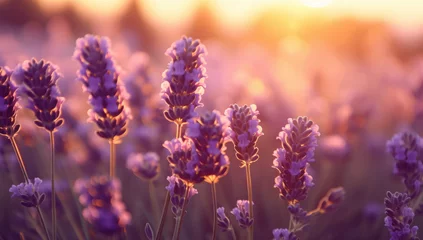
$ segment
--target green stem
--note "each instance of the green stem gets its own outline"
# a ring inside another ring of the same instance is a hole
[[[115,176],[115,169],[116,165],[115,158],[115,144],[113,138],[109,140],[110,146],[110,177],[112,180]]]
[[[164,225],[166,221],[166,216],[168,211],[170,200],[170,196],[169,191],[166,191],[166,193],[164,205],[163,207],[161,216],[159,226],[157,231],[155,240],[160,240],[163,230]]]
[[[24,162],[22,158],[22,156],[17,145],[16,141],[14,137],[9,137],[9,139],[11,143],[19,163],[20,167],[22,173],[26,183],[29,183],[30,180],[27,172],[25,166]]]
[[[52,229],[53,235],[53,239],[55,240],[57,239],[56,234],[57,236],[57,223],[56,204],[56,198],[55,179],[55,144],[54,135],[53,131],[50,131],[50,136],[51,156],[51,182],[52,194],[51,198],[52,204],[52,225],[53,231]]]
[[[237,238],[234,230],[232,226],[231,229],[232,240],[236,240]]]
[[[183,220],[184,215],[186,206],[191,186],[188,183],[186,189],[183,203],[180,215],[177,219],[173,235],[172,240],[179,240],[179,237]]]
[[[47,227],[46,226],[44,218],[40,208],[40,206],[36,206],[37,211],[39,215],[41,222],[46,234],[48,240],[50,240],[50,238]]]
[[[217,211],[216,213],[217,208],[217,204],[216,189],[216,185],[215,181],[212,181],[211,184],[212,197],[213,207],[213,225],[212,240],[215,240],[216,238],[217,218],[216,220]]]
[[[155,219],[153,220],[158,222],[159,218],[160,211],[157,199],[157,196],[155,188],[153,181],[154,180],[150,180],[149,183],[149,189],[150,201],[152,205],[153,210]]]
[[[249,210],[250,218],[253,219],[254,219],[253,208],[252,191],[252,187],[251,170],[251,164],[250,162],[246,162],[246,169],[247,187],[248,196],[249,206]],[[249,232],[248,237],[249,240],[252,240],[254,235],[253,233],[253,229],[254,221],[253,223],[249,229],[248,232]]]

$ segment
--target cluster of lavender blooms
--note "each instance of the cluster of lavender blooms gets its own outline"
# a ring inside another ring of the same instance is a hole
[[[86,36],[77,40],[73,58],[80,63],[81,69],[77,72],[78,78],[83,84],[83,89],[90,93],[89,101],[92,107],[88,112],[89,120],[96,123],[100,130],[96,131],[100,137],[111,140],[117,141],[126,133],[128,121],[132,118],[129,107],[125,105],[125,101],[130,97],[120,79],[120,70],[116,64],[111,51],[110,42],[109,38],[90,35]]]
[[[34,123],[39,127],[44,128],[51,133],[64,123],[64,121],[61,117],[61,109],[65,98],[60,96],[61,94],[57,86],[57,82],[62,75],[58,72],[58,67],[47,61],[33,59],[25,61],[20,65],[18,65],[13,74],[13,80],[21,86],[21,91],[28,97],[29,101],[28,108],[34,112],[37,119]]]
[[[287,229],[274,229],[273,232],[272,231],[274,237],[273,240],[297,240],[299,239],[295,234],[291,232]]]
[[[12,185],[12,186],[9,190],[12,194],[11,198],[20,198],[21,200],[21,204],[26,207],[37,207],[41,205],[45,198],[45,194],[40,193],[40,186],[42,182],[43,181],[39,178],[35,178],[33,184],[29,179],[29,181],[25,183],[21,183],[18,185]]]
[[[217,217],[217,225],[221,228],[223,232],[231,231],[233,228],[229,218],[226,216],[224,207],[220,207],[216,209]],[[248,212],[248,207],[247,210]]]
[[[171,58],[168,68],[163,74],[163,80],[161,93],[161,97],[166,103],[168,105],[168,109],[164,111],[165,118],[178,124],[183,124],[196,115],[194,111],[197,107],[202,106],[201,101],[201,97],[204,92],[205,84],[204,82],[207,76],[204,66],[205,62],[204,57],[207,53],[205,46],[197,40],[183,36],[181,39],[172,44],[172,46],[164,53]]]
[[[79,196],[79,200],[84,208],[82,213],[84,218],[98,231],[107,235],[113,235],[122,232],[125,227],[131,222],[131,215],[125,210],[125,206],[121,199],[121,185],[119,180],[115,179],[111,180],[106,176],[99,176],[97,177],[93,177],[89,180],[79,179],[75,182],[74,190]]]
[[[412,200],[421,194],[423,187],[422,180],[423,174],[423,169],[422,154],[423,142],[420,136],[415,133],[411,132],[402,132],[393,136],[393,138],[386,143],[387,151],[391,154],[395,161],[394,174],[402,177],[403,182],[406,187],[408,195]]]
[[[170,193],[170,198],[172,205],[172,209],[171,207],[172,212],[175,216],[180,217],[182,214],[182,210],[185,199],[186,192],[187,188],[186,183],[182,180],[174,176],[168,176],[167,179],[170,185],[166,186],[166,190]],[[188,197],[185,204],[188,204],[189,200],[195,195],[199,193],[198,192],[196,188],[190,187],[189,190]]]
[[[16,93],[17,87],[12,83],[11,78],[12,72],[9,68],[0,66],[0,134],[5,136],[12,137],[17,134],[20,128],[20,124],[16,124],[16,114],[20,107],[18,103],[18,98]]]
[[[154,152],[148,152],[144,154],[138,153],[136,153],[130,154],[127,160],[127,168],[130,170],[138,177],[145,180],[151,180],[155,178],[158,174],[160,169],[159,166],[159,156]]]
[[[410,240],[418,240],[417,234],[418,228],[417,226],[411,226],[415,215],[413,209],[409,205],[411,199],[406,193],[402,193],[396,192],[394,194],[388,191],[385,200],[385,211],[386,215],[385,220],[385,225],[388,229],[391,236],[390,240],[401,240],[405,239]]]
[[[326,195],[321,199],[316,209],[308,212],[301,207],[300,202],[306,198],[311,187],[314,185],[313,178],[307,171],[310,163],[315,161],[314,156],[314,152],[317,145],[317,137],[320,136],[319,127],[306,117],[299,117],[295,119],[288,119],[288,124],[283,127],[277,139],[281,140],[282,147],[274,151],[275,160],[273,162],[273,168],[277,169],[279,174],[275,179],[275,183],[274,187],[278,189],[280,198],[288,202],[288,211],[291,216],[289,229],[274,229],[274,239],[297,239],[295,233],[304,229],[309,223],[310,217],[318,213],[322,214],[334,209],[342,202],[345,196],[345,190],[341,187],[330,189]]]
[[[249,201],[247,200],[238,200],[237,203],[237,207],[232,209],[231,213],[236,217],[237,222],[238,222],[240,227],[246,229],[250,227],[253,223],[254,219],[253,220],[250,216],[251,214],[250,212]]]
[[[241,161],[243,165],[252,163],[258,160],[258,149],[256,145],[259,137],[263,135],[262,129],[259,125],[260,121],[258,117],[259,112],[257,110],[257,106],[253,104],[249,106],[245,105],[241,107],[235,104],[225,110],[225,116],[229,119],[230,123],[229,134],[230,139],[234,144],[237,159]]]

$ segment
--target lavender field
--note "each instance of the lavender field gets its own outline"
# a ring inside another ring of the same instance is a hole
[[[423,239],[423,31],[422,2],[411,0],[406,7],[393,1],[294,0],[185,0],[120,0],[100,1],[0,0],[0,202],[0,240],[64,239],[119,240],[145,239],[200,240],[217,239],[332,240],[412,240]]]

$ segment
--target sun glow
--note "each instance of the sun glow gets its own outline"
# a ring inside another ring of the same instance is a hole
[[[320,8],[328,6],[332,1],[333,0],[300,0],[304,5],[313,8]]]

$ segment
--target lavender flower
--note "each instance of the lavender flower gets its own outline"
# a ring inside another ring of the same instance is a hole
[[[173,173],[179,178],[189,183],[195,184],[204,181],[204,176],[202,176],[199,170],[199,165],[198,158],[193,156],[196,156],[195,147],[192,141],[188,139],[183,140],[179,138],[180,139],[174,139],[170,141],[166,141],[163,145],[165,148],[169,150],[170,154],[167,158]]]
[[[217,212],[217,224],[222,230],[224,232],[230,231],[232,228],[231,222],[230,221],[228,217],[226,216],[224,207],[219,207],[221,208],[218,208],[216,212]]]
[[[306,117],[299,117],[295,119],[288,119],[288,123],[282,130],[277,138],[281,140],[282,144],[282,148],[278,148],[273,154],[276,158],[273,162],[273,167],[279,171],[279,176],[275,178],[275,183],[274,187],[279,189],[281,198],[287,200],[290,204],[294,204],[305,199],[309,190],[314,184],[312,181],[313,179],[307,172],[307,168],[310,162],[314,162],[314,151],[317,144],[317,137],[321,135],[318,131],[318,126],[311,121]]]
[[[130,223],[131,215],[125,210],[125,206],[121,199],[121,195],[120,191],[121,187],[119,180],[115,179],[111,180],[106,176],[101,176],[97,177],[93,177],[89,180],[82,180],[80,179],[75,182],[74,191],[80,195],[79,199],[84,208],[83,213],[83,217],[90,223],[91,223],[96,230],[107,235],[112,235],[120,232]]]
[[[289,205],[288,208],[288,212],[290,213],[291,217],[292,224],[293,226],[291,230],[295,232],[296,231],[298,231],[304,229],[304,227],[308,226],[308,225],[310,221],[310,216],[307,211],[306,211],[302,208],[301,207],[299,203],[295,203],[297,204]]]
[[[259,113],[255,104],[249,106],[245,105],[242,107],[237,106],[239,105],[234,104],[225,110],[225,116],[230,120],[229,136],[231,140],[235,146],[236,156],[239,160],[243,162],[243,165],[252,163],[258,160],[258,149],[256,145],[259,137],[263,135],[262,129],[259,125],[260,121],[257,117]]]
[[[391,236],[390,240],[418,240],[417,234],[418,228],[417,226],[411,226],[414,218],[414,214],[413,209],[408,206],[411,199],[407,194],[403,193],[396,192],[394,194],[388,191],[385,200],[385,212],[387,216],[385,218],[385,225],[388,229]]]
[[[5,136],[12,137],[17,134],[20,129],[20,125],[16,123],[16,114],[20,107],[18,103],[18,98],[16,92],[17,89],[13,83],[12,84],[11,77],[12,73],[9,68],[0,66],[0,134]]]
[[[213,112],[209,112],[199,118],[194,118],[189,120],[186,132],[186,136],[193,141],[195,148],[195,153],[193,156],[194,162],[198,162],[201,175],[205,177],[206,182],[212,183],[213,182],[217,183],[219,179],[227,174],[229,167],[229,159],[225,152],[226,149],[225,144],[228,138],[228,130],[229,122],[227,118],[219,113],[218,111],[214,110]]]
[[[45,194],[40,194],[39,188],[42,181],[40,178],[35,178],[33,184],[29,179],[29,183],[21,183],[18,185],[12,185],[10,189],[9,190],[12,194],[11,198],[18,198],[22,199],[21,204],[26,207],[37,207],[41,205],[45,198]]]
[[[155,239],[154,234],[154,232],[150,224],[148,223],[146,223],[144,230],[146,236],[148,240],[152,240]]]
[[[57,82],[61,76],[57,67],[48,61],[33,59],[29,61],[25,61],[20,65],[18,65],[13,75],[13,79],[19,84],[21,85],[22,92],[29,98],[29,107],[34,113],[36,117],[35,124],[39,127],[44,128],[48,131],[54,131],[65,122],[61,117],[61,111],[62,105],[65,99],[60,96],[60,92],[57,86]]]
[[[325,213],[329,211],[333,210],[344,200],[345,196],[345,191],[343,187],[336,187],[338,188],[333,188],[329,190],[326,194],[320,201],[317,208],[320,213]]]
[[[197,40],[183,36],[183,38],[173,43],[171,47],[164,53],[171,58],[168,68],[163,74],[163,80],[161,94],[161,98],[168,104],[168,109],[164,111],[164,116],[170,121],[179,124],[183,124],[189,119],[195,116],[195,108],[203,105],[200,103],[204,90],[205,86],[204,82],[206,77],[206,71],[204,67],[205,61],[203,57],[207,54],[205,46]]]
[[[129,155],[127,162],[127,168],[131,170],[136,176],[142,179],[149,180],[153,179],[158,175],[159,171],[159,157],[156,153],[152,152],[148,152],[145,154],[141,154],[141,153]]]
[[[235,216],[240,226],[240,227],[245,229],[250,227],[251,226],[252,226],[254,219],[250,218],[249,205],[249,201],[247,200],[238,200],[237,203],[237,207],[232,209],[231,213]]]
[[[295,234],[291,232],[287,229],[274,229],[273,232],[272,231],[274,237],[273,240],[297,240],[299,239]]]
[[[169,184],[170,185],[166,186],[166,190],[169,191],[170,195],[170,199],[172,204],[172,212],[173,212],[175,216],[181,216],[182,212],[181,213],[184,202],[187,185],[184,183],[185,182],[174,176],[170,176],[166,178],[169,182]],[[199,193],[198,192],[196,188],[190,187],[186,204],[188,204],[190,199],[195,195]]]
[[[422,192],[422,188],[423,164],[421,158],[421,154],[423,143],[420,136],[414,133],[408,132],[404,132],[395,135],[392,139],[387,142],[387,151],[392,155],[396,162],[394,169],[394,174],[401,176],[406,187],[407,188],[409,197],[413,199],[417,196]]]
[[[363,209],[363,216],[367,222],[376,223],[379,218],[383,213],[383,204],[377,203],[371,203],[373,202],[366,204],[364,208]]]
[[[76,46],[74,54],[74,58],[81,64],[81,69],[77,72],[78,78],[83,84],[84,90],[90,93],[89,101],[92,107],[88,112],[89,120],[96,123],[99,128],[97,133],[100,137],[117,141],[126,133],[128,121],[132,118],[129,107],[124,103],[129,97],[123,84],[120,80],[120,71],[116,64],[111,51],[110,42],[109,38],[90,35],[85,35],[85,38],[79,38],[76,42]]]

